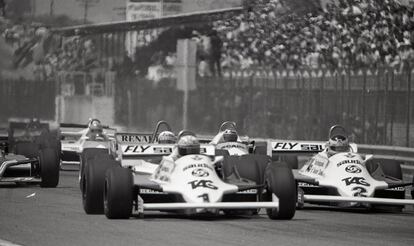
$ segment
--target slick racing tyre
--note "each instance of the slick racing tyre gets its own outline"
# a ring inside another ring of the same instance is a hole
[[[223,163],[223,173],[225,178],[232,176],[234,176],[238,178],[245,179],[252,181],[259,185],[263,184],[263,180],[264,174],[266,167],[270,162],[269,156],[264,155],[260,155],[248,154],[250,155],[236,156],[227,156]]]
[[[366,164],[367,170],[372,174],[376,173],[377,169],[380,168],[385,176],[392,179],[402,180],[403,178],[401,166],[399,162],[395,160],[377,159],[371,159]],[[375,192],[375,197],[384,198],[401,199],[405,199],[405,188],[400,190],[379,190]],[[393,212],[401,212],[404,206],[396,205],[387,205],[379,204],[371,206],[375,210],[389,210]],[[378,179],[377,175],[373,175],[374,178]]]
[[[28,158],[37,158],[39,155],[39,145],[35,143],[29,142],[19,142],[21,143],[16,143],[15,148],[15,153],[18,155],[22,155]]]
[[[294,155],[281,155],[280,157],[279,155],[279,160],[286,163],[291,169],[297,169],[299,168],[298,161],[298,157]]]
[[[254,154],[263,155],[267,155],[267,146],[266,142],[256,142],[254,148],[253,152]]]
[[[103,194],[105,182],[105,174],[108,169],[115,166],[119,166],[117,162],[109,157],[109,155],[104,155],[102,156],[97,156],[92,160],[90,162],[85,169],[81,183],[82,187],[82,199],[84,211],[88,214],[103,214],[104,210]]]
[[[82,151],[80,158],[80,165],[79,174],[80,188],[82,191],[82,180],[85,169],[89,162],[95,158],[95,156],[104,155],[108,156],[108,151],[107,149],[93,148],[87,148]]]
[[[132,174],[130,169],[124,168],[117,166],[118,167],[113,167],[107,170],[106,174],[104,190],[104,213],[108,219],[127,219],[132,216],[133,200],[133,179]]]
[[[412,179],[413,186],[411,188],[411,196],[413,200],[414,198],[414,175],[413,177],[413,181]]]
[[[266,211],[269,218],[272,219],[287,220],[292,219],[295,213],[296,209],[296,202],[297,198],[296,189],[296,184],[291,170],[286,163],[282,162],[277,162],[270,165],[266,168],[265,175],[265,180],[267,187],[267,192],[263,195],[266,201],[272,201],[272,194],[276,195],[279,200],[279,209],[267,209]]]
[[[59,182],[59,175],[60,167],[59,162],[55,161],[57,160],[56,154],[57,155],[55,150],[51,148],[45,148],[40,151],[39,159],[40,165],[40,171],[41,181],[40,186],[42,187],[53,188],[57,186]]]

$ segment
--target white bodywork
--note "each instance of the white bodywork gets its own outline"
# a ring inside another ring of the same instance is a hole
[[[351,206],[360,203],[370,204],[374,203],[400,205],[414,204],[414,200],[400,199],[374,198],[374,194],[376,190],[383,190],[391,188],[387,182],[373,178],[366,168],[365,162],[374,156],[370,155],[364,155],[357,153],[357,148],[356,144],[351,144],[350,152],[336,154],[329,157],[325,147],[325,142],[291,141],[271,141],[272,154],[281,154],[292,153],[307,154],[317,153],[298,171],[294,170],[295,179],[300,183],[307,186],[332,187],[338,191],[339,196],[313,195],[304,194],[304,202],[337,202],[345,206]],[[400,181],[401,187],[406,186]]]
[[[79,131],[62,131],[62,136],[66,137],[64,138],[70,138],[67,140],[65,139],[61,141],[62,145],[62,151],[73,152],[80,154],[82,153],[83,149],[88,148],[97,148],[108,149],[112,146],[110,146],[110,141],[107,140],[113,140],[113,138],[108,135],[108,139],[103,139],[89,140],[91,139],[87,136],[88,132],[88,129],[83,129]]]
[[[175,150],[175,146],[171,144],[151,144],[149,145],[125,145],[121,146],[122,156],[121,164],[125,167],[129,167],[133,171],[134,185],[140,187],[144,187],[149,184],[159,187],[158,193],[175,194],[181,195],[184,201],[183,203],[152,203],[144,204],[143,208],[147,210],[159,210],[192,209],[190,213],[217,212],[217,209],[243,209],[272,208],[277,209],[279,205],[277,197],[274,197],[272,202],[222,202],[223,195],[238,192],[240,188],[236,185],[225,183],[217,174],[215,168],[215,163],[221,161],[223,157],[214,157],[215,146],[211,145],[201,145],[201,154],[184,156],[176,159]],[[163,156],[160,165],[143,160],[145,158],[150,158],[156,156]],[[157,191],[143,188],[140,192],[157,193]]]

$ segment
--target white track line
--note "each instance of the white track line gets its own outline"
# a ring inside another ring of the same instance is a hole
[[[0,240],[0,246],[21,246],[23,245],[16,244],[12,242],[1,239]]]

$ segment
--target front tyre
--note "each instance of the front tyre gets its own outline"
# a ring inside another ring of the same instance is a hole
[[[104,214],[104,205],[103,196],[105,181],[105,175],[106,171],[110,168],[118,165],[117,162],[104,155],[105,156],[96,156],[87,166],[84,172],[81,184],[82,186],[82,199],[84,211],[88,214]]]
[[[40,173],[41,181],[40,186],[42,187],[49,188],[53,188],[57,186],[59,182],[59,173],[60,167],[59,165],[60,163],[56,161],[58,158],[55,149],[50,148],[46,148],[41,150],[39,155],[40,169]]]
[[[107,170],[106,174],[104,192],[104,213],[108,219],[127,219],[132,216],[133,200],[133,179],[132,174],[130,169],[119,167],[115,167]]]
[[[265,175],[265,182],[267,186],[267,191],[265,195],[265,200],[270,201],[272,200],[272,194],[276,195],[279,200],[279,209],[267,209],[267,214],[270,219],[287,220],[292,219],[295,213],[296,209],[296,202],[297,198],[296,189],[296,184],[291,170],[286,163],[282,162],[277,162],[270,165],[266,168]]]

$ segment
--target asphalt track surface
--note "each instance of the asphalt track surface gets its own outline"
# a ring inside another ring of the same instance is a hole
[[[330,208],[313,206],[297,212],[293,220],[289,221],[270,221],[263,212],[256,216],[248,216],[201,218],[188,217],[156,212],[147,215],[143,218],[134,217],[128,220],[109,220],[103,215],[86,215],[83,210],[76,172],[61,172],[61,179],[58,188],[52,189],[42,189],[36,186],[0,185],[0,245],[12,245],[11,243],[22,245],[148,245],[156,246],[161,245],[203,246],[226,245],[305,245],[309,246],[318,245],[414,245],[414,211],[412,207],[407,208],[403,213],[376,213],[363,210]]]

